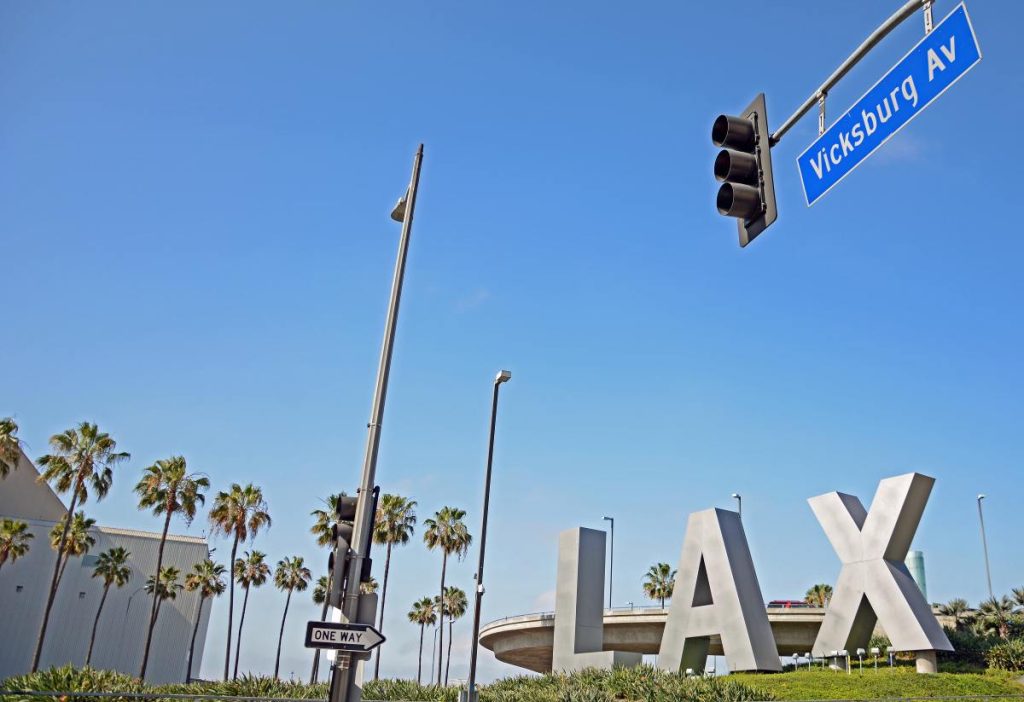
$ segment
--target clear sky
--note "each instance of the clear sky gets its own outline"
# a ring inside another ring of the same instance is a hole
[[[421,521],[443,505],[463,506],[477,535],[491,382],[500,367],[515,374],[502,393],[484,619],[552,608],[557,532],[616,517],[615,604],[642,603],[641,575],[655,561],[676,562],[687,513],[744,498],[744,518],[765,598],[799,598],[812,583],[834,581],[840,565],[804,500],[835,488],[870,499],[880,478],[918,469],[939,479],[914,546],[925,551],[932,601],[987,595],[974,496],[984,491],[996,591],[1024,584],[1022,488],[1021,237],[1015,181],[994,176],[1016,169],[1015,123],[1024,111],[1019,41],[1024,5],[1010,0],[972,0],[968,6],[984,55],[981,64],[810,210],[804,204],[794,160],[816,136],[816,118],[808,116],[773,149],[781,218],[746,250],[739,249],[734,224],[715,212],[711,121],[765,91],[772,126],[777,126],[899,2],[561,2],[389,3],[151,2],[60,3],[40,0],[0,4],[0,239],[6,307],[0,416],[15,415],[31,457],[45,454],[47,437],[82,420],[96,421],[134,455],[105,501],[86,506],[103,524],[157,530],[158,519],[135,510],[131,487],[150,462],[180,452],[219,489],[248,480],[263,486],[275,523],[254,545],[274,560],[301,553],[319,576],[327,560],[308,535],[309,513],[329,493],[357,486],[398,230],[387,214],[407,182],[415,146],[424,141],[426,153],[380,456],[379,484],[418,501]],[[395,551],[385,627],[384,675],[415,676],[418,630],[404,618],[413,600],[437,591],[441,557],[424,549],[419,528],[413,544]],[[894,33],[829,96],[830,122],[917,42],[924,30],[918,15]],[[242,668],[270,672],[284,597],[267,586],[252,597]],[[301,647],[304,622],[319,613],[305,593],[289,612],[282,671],[308,676],[311,653]],[[215,606],[202,673],[215,677],[223,661],[226,599]],[[452,677],[465,677],[471,616],[457,623]],[[476,550],[450,568],[450,581],[471,592]],[[484,654],[484,678],[516,672]],[[740,27],[760,24],[763,47],[748,44]],[[226,559],[229,543],[215,540],[215,559]],[[937,19],[955,7],[941,0]]]

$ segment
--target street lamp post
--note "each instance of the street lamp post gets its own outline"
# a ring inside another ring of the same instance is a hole
[[[739,493],[734,493],[730,496],[737,501],[738,509],[738,513],[741,519],[742,517],[742,497]]]
[[[608,607],[612,609],[612,593],[614,573],[614,518],[606,516],[602,519],[610,522],[610,555],[609,578],[608,596],[609,600]]]
[[[355,514],[351,556],[349,560],[347,581],[352,584],[345,590],[341,614],[345,622],[358,621],[359,599],[358,584],[361,580],[363,563],[369,556],[374,515],[374,500],[370,497],[374,490],[379,445],[402,288],[423,156],[423,144],[420,144],[414,158],[412,173],[408,188],[391,213],[391,219],[402,223],[398,252],[396,260],[372,407],[360,486],[360,496]],[[330,702],[360,702],[362,694],[362,661],[354,662],[351,656],[339,651],[335,657],[329,696]]]
[[[476,702],[476,677],[482,597],[484,593],[483,578],[490,492],[499,391],[500,385],[511,379],[511,371],[501,370],[494,379],[485,480],[480,544],[476,580],[476,590],[470,664],[467,690],[468,694],[468,702]]]
[[[987,541],[982,506],[982,502],[986,497],[985,493],[977,495],[977,504],[979,517],[980,529],[982,540],[988,590],[991,599],[994,599],[990,570],[989,555],[988,556]]]

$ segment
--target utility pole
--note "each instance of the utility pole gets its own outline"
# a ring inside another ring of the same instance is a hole
[[[348,622],[358,622],[360,589],[364,561],[369,557],[373,522],[375,473],[397,321],[412,223],[423,155],[423,145],[420,144],[415,156],[410,183],[406,193],[392,212],[392,219],[402,222],[402,227],[389,304],[372,408],[363,468],[355,517],[351,553],[349,557],[347,583],[341,609],[341,620]],[[335,658],[331,683],[330,702],[361,702],[363,658],[354,661],[353,655],[337,651]]]

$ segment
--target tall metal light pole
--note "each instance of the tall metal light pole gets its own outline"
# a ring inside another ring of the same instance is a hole
[[[402,227],[389,304],[372,408],[358,502],[354,523],[352,546],[345,596],[342,605],[342,615],[345,621],[352,622],[358,620],[359,588],[364,559],[369,557],[372,532],[374,501],[371,497],[375,484],[375,473],[396,327],[412,223],[423,155],[423,145],[420,144],[415,155],[410,183],[405,195],[401,198],[391,214],[392,219],[402,222]],[[361,702],[362,660],[353,669],[350,655],[338,652],[335,657],[330,695],[331,702]]]
[[[732,493],[731,497],[737,501],[738,509],[738,514],[742,519],[742,496],[737,493]]]
[[[499,391],[500,385],[511,379],[511,371],[503,370],[494,378],[487,460],[486,467],[480,545],[476,581],[476,590],[469,676],[467,689],[469,702],[477,702],[476,686],[476,677],[482,598],[484,593],[483,578],[490,492]]]
[[[982,506],[982,501],[987,496],[980,493],[977,497],[977,502],[981,534],[983,546],[987,582],[990,599],[994,599],[990,570],[989,558]]]
[[[606,516],[602,519],[610,522],[610,555],[609,578],[609,586],[608,593],[609,601],[608,608],[612,609],[612,593],[614,570],[614,518]]]

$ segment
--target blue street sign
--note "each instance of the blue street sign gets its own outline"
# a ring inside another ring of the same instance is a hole
[[[980,61],[981,53],[965,6],[960,4],[822,135],[798,157],[797,161],[808,207],[816,201]]]

